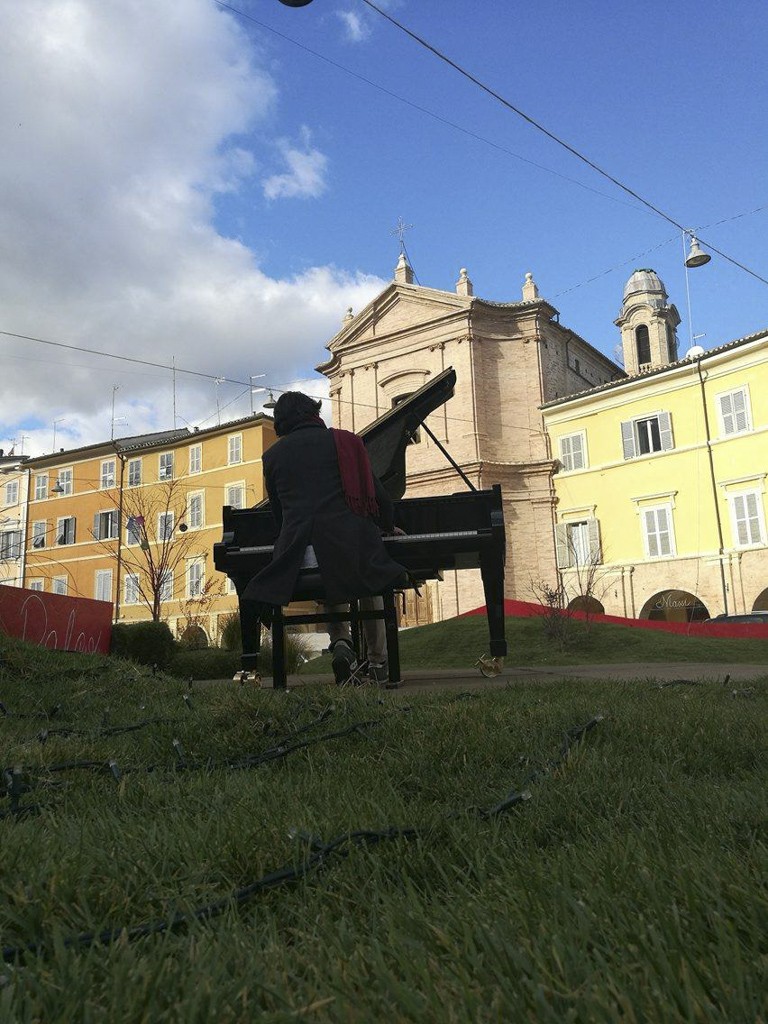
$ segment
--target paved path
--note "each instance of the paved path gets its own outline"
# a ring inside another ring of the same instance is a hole
[[[566,679],[613,679],[646,681],[650,680],[667,681],[681,679],[723,682],[728,675],[734,684],[762,678],[768,680],[768,658],[765,664],[723,664],[678,662],[674,663],[636,663],[570,666],[505,667],[499,676],[491,679],[484,678],[476,669],[416,670],[405,670],[398,690],[406,692],[415,692],[433,689],[463,689],[502,688],[510,683]],[[289,688],[315,684],[332,684],[332,675],[306,674],[289,676],[288,683]],[[272,678],[265,678],[262,684],[265,688],[272,688]]]

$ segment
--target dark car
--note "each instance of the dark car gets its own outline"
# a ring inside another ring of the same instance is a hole
[[[749,613],[733,614],[721,614],[715,617],[706,620],[707,622],[736,623],[749,623],[764,624],[768,625],[768,610],[755,610]]]

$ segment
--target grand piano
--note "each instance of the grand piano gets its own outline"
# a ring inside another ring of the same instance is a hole
[[[500,485],[484,490],[477,490],[424,421],[453,395],[456,380],[456,371],[450,367],[360,432],[374,471],[394,501],[396,523],[405,533],[383,539],[393,558],[408,570],[402,587],[418,588],[426,580],[440,578],[445,570],[481,569],[490,639],[490,655],[479,659],[480,670],[487,675],[496,675],[506,652],[504,605],[505,533]],[[231,577],[239,596],[243,650],[242,673],[257,673],[261,624],[251,605],[241,597],[250,579],[271,561],[277,528],[267,501],[250,509],[223,508],[223,540],[213,546],[215,568]],[[452,494],[404,499],[406,480],[406,456],[409,444],[419,428],[428,435],[465,483],[466,489]],[[277,608],[272,622],[273,644],[273,687],[286,687],[283,647],[284,624],[323,622],[344,617],[351,619],[356,640],[360,618],[382,616],[381,612],[361,612],[354,601],[349,616],[341,613],[318,615],[292,614]],[[401,679],[394,598],[391,593],[384,596],[384,618],[387,634],[390,687],[396,687]],[[317,574],[299,582],[293,600],[322,599],[322,584]]]

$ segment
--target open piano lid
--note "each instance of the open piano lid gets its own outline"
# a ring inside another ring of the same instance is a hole
[[[378,477],[393,500],[402,499],[406,486],[406,450],[412,435],[428,416],[453,396],[456,380],[456,371],[451,366],[421,388],[359,432],[368,452],[374,474]]]

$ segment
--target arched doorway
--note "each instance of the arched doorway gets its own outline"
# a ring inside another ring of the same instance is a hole
[[[179,638],[181,643],[186,647],[194,650],[207,648],[209,644],[208,636],[203,628],[195,623],[186,627]]]
[[[761,592],[755,600],[752,611],[768,611],[768,588],[767,588]]]
[[[575,597],[568,605],[566,610],[570,611],[581,612],[587,615],[604,614],[605,608],[598,600],[591,596],[580,596]]]
[[[704,604],[694,595],[686,591],[671,589],[657,593],[646,602],[640,613],[639,618],[652,620],[683,623],[703,621],[711,616]]]

